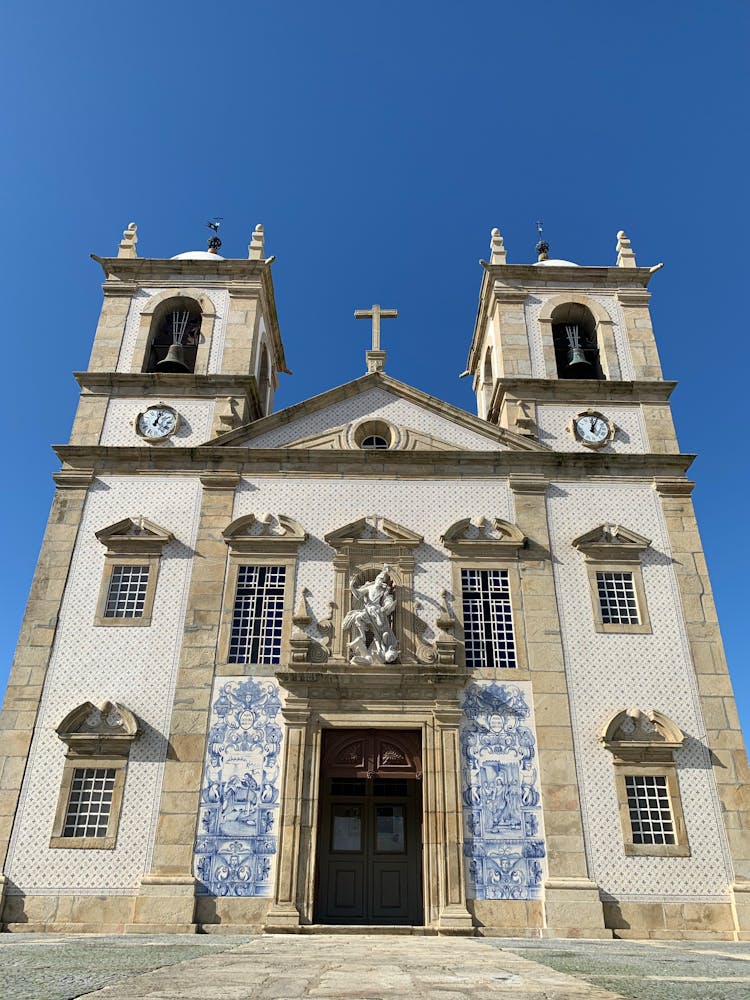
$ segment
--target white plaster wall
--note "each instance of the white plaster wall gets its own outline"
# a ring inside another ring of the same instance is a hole
[[[89,492],[63,601],[56,638],[10,846],[7,873],[12,883],[11,891],[41,894],[61,891],[125,893],[135,892],[140,876],[148,870],[159,801],[165,748],[179,657],[200,502],[200,484],[197,478],[171,478],[167,481],[143,476],[98,478]],[[107,699],[121,702],[137,714],[144,731],[131,750],[116,848],[112,850],[50,849],[48,845],[57,804],[66,747],[54,732],[67,713],[87,700],[100,704]],[[104,563],[104,548],[93,532],[122,519],[142,514],[173,533],[176,538],[163,549],[151,627],[93,626]]]
[[[333,550],[324,540],[325,535],[368,514],[382,515],[424,536],[424,542],[415,551],[415,596],[421,607],[417,616],[432,628],[440,610],[439,599],[442,588],[452,592],[449,552],[440,544],[440,536],[457,520],[476,514],[513,521],[513,498],[506,481],[478,480],[346,480],[302,478],[264,479],[243,479],[236,493],[234,516],[266,512],[287,514],[299,522],[310,537],[299,550],[295,598],[296,608],[304,586],[309,590],[308,603],[317,620],[328,615],[328,602],[334,598]]]
[[[132,298],[126,321],[124,334],[117,366],[117,372],[131,372],[136,362],[136,371],[140,371],[140,359],[135,359],[135,349],[143,310],[149,300],[155,295],[165,290],[161,288],[141,288],[136,291]],[[198,284],[189,286],[197,288],[213,302],[216,315],[209,356],[208,373],[213,374],[220,372],[226,329],[226,322],[229,306],[229,294],[226,289],[202,288]],[[175,294],[179,294],[179,286],[174,286]]]
[[[300,439],[332,429],[362,419],[381,419],[428,434],[467,450],[508,450],[489,435],[485,436],[402,398],[383,388],[378,387],[365,390],[357,395],[330,405],[315,413],[306,415],[261,434],[247,441],[248,447],[280,447]]]
[[[607,453],[648,453],[650,448],[644,419],[640,405],[618,406],[605,403],[599,408],[596,404],[592,407],[611,419],[615,425],[616,431],[613,441],[595,451]],[[563,404],[537,404],[537,421],[540,443],[558,451],[587,453],[591,450],[583,446],[573,435],[566,430],[574,417],[589,406],[576,403]]]
[[[581,794],[585,813],[586,839],[591,875],[605,894],[623,900],[719,901],[725,901],[731,868],[705,737],[696,684],[659,496],[649,484],[559,484],[548,491],[548,512],[554,556],[554,568],[562,627]],[[604,724],[616,711],[635,705],[658,709],[674,720],[686,735],[685,747],[675,754],[691,858],[624,857],[611,754],[601,746],[597,738]],[[653,540],[643,559],[643,579],[653,635],[595,633],[590,589],[583,556],[571,544],[574,538],[605,522],[619,523]]]
[[[146,448],[184,447],[202,444],[211,438],[211,429],[216,405],[214,400],[206,399],[199,400],[166,398],[163,400],[180,414],[180,425],[176,433],[166,440],[155,445],[149,443],[142,437],[136,433],[135,427],[137,415],[161,401],[153,398],[121,398],[109,400],[99,444],[106,446],[125,446],[140,445]]]

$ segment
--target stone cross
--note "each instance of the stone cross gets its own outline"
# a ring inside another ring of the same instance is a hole
[[[383,370],[386,354],[380,347],[380,319],[398,318],[398,311],[394,309],[383,309],[379,304],[375,304],[368,310],[355,310],[355,319],[372,318],[372,349],[366,352],[367,367],[369,372]]]

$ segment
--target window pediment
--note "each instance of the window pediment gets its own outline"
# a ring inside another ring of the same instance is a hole
[[[673,751],[680,748],[684,741],[684,735],[677,725],[664,714],[653,709],[646,712],[635,706],[616,713],[604,726],[599,737],[603,745],[618,758],[630,760],[653,760],[660,759],[671,760]]]
[[[85,756],[112,756],[127,757],[132,744],[140,734],[140,728],[135,715],[122,704],[107,700],[99,707],[88,700],[74,709],[64,718],[56,730],[57,735],[69,748],[68,755]]]
[[[324,539],[329,545],[336,549],[352,546],[363,545],[368,546],[387,545],[391,546],[395,544],[408,547],[415,547],[423,542],[424,537],[380,515],[369,515],[327,534]]]
[[[526,542],[526,537],[517,526],[499,518],[489,519],[482,516],[464,518],[451,525],[441,537],[441,543],[454,554],[471,558],[480,555],[502,555],[513,558]]]
[[[643,553],[651,544],[651,540],[623,526],[614,524],[602,524],[572,541],[573,546],[583,553],[588,561],[625,562],[639,562]]]
[[[285,514],[264,513],[258,516],[250,513],[235,520],[223,530],[222,537],[231,550],[240,553],[278,553],[295,552],[307,538],[307,534],[298,522]]]
[[[159,554],[166,543],[174,539],[172,533],[141,515],[138,519],[126,518],[114,524],[95,532],[96,538],[107,548],[107,552],[113,554],[125,553],[130,554]]]

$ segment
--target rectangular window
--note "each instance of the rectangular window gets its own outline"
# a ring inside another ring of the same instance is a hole
[[[112,568],[103,614],[103,618],[118,618],[122,619],[139,618],[143,616],[148,586],[150,568],[148,564],[114,564]]]
[[[62,837],[106,837],[111,813],[116,771],[116,768],[76,768],[73,775],[68,803],[62,831]]]
[[[461,576],[466,662],[467,667],[516,667],[516,652],[513,628],[508,570],[492,569],[461,569]]]
[[[250,566],[240,565],[238,569],[237,587],[232,617],[231,635],[228,661],[234,663],[279,664],[281,655],[286,566]]]
[[[596,571],[596,579],[602,624],[621,625],[639,625],[640,621],[633,576],[632,572]]]
[[[667,788],[667,777],[659,775],[625,775],[625,783],[632,833],[632,844],[649,844],[672,845],[676,843],[674,825]]]

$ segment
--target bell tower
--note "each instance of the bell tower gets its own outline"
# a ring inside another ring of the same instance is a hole
[[[481,262],[484,270],[477,318],[466,370],[472,375],[479,416],[500,426],[534,438],[554,450],[593,449],[650,453],[679,452],[668,401],[674,384],[663,379],[649,312],[649,280],[662,265],[639,268],[629,240],[622,230],[617,235],[615,266],[582,266],[566,260],[549,258],[549,244],[542,238],[537,245],[538,260],[532,264],[509,264],[502,235],[492,230],[489,262]]]
[[[123,233],[116,258],[92,256],[104,270],[104,299],[88,369],[76,374],[81,394],[70,443],[74,445],[193,447],[271,412],[279,373],[287,371],[278,323],[271,271],[272,258],[264,257],[264,228],[259,224],[253,232],[246,259],[227,259],[219,255],[222,240],[212,235],[208,251],[190,251],[165,260],[137,256],[137,225],[132,222]]]

